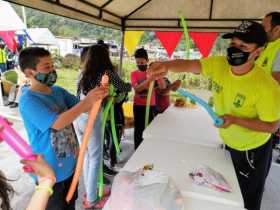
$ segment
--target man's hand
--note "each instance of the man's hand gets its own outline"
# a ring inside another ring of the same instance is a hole
[[[176,91],[181,85],[181,80],[178,80],[174,81],[171,85],[171,89],[172,91]]]
[[[219,128],[227,128],[231,125],[235,123],[235,117],[231,115],[224,115],[219,117],[222,118],[224,122],[221,126],[216,126]]]
[[[152,62],[147,70],[147,78],[151,79],[152,80],[156,80],[160,78],[162,78],[167,74],[168,70],[167,66],[165,62],[154,62],[153,64]]]

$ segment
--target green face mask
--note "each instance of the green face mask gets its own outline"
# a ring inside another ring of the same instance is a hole
[[[39,82],[50,87],[50,86],[54,85],[57,79],[57,74],[55,70],[54,70],[51,72],[46,74],[44,73],[40,73],[40,72],[35,75],[34,78]]]

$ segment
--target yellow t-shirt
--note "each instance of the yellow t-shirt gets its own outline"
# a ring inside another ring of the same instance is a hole
[[[280,38],[272,42],[268,43],[266,47],[262,52],[258,58],[255,63],[260,67],[266,71],[266,73],[267,73],[271,74],[273,70],[273,63],[277,54],[280,49]]]
[[[7,62],[7,58],[6,53],[4,49],[0,49],[0,63],[6,63]]]
[[[201,58],[202,71],[205,76],[210,76],[212,80],[212,91],[214,99],[214,105],[216,113],[219,115],[229,114],[237,117],[253,119],[257,118],[266,122],[273,122],[280,119],[280,88],[276,81],[268,74],[266,74],[264,70],[256,66],[252,70],[246,74],[241,76],[234,75],[231,70],[231,67],[228,63],[226,57],[218,56],[202,59]],[[225,129],[219,129],[220,136],[224,140],[225,144],[234,149],[242,151],[254,149],[266,143],[270,137],[271,134],[262,132],[254,131],[234,124]]]

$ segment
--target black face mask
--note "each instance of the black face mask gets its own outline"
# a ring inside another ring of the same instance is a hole
[[[142,65],[137,65],[138,69],[141,71],[146,71],[146,70],[148,66],[149,65],[146,64]]]
[[[227,49],[227,57],[228,63],[232,66],[238,66],[243,64],[246,63],[250,54],[250,52],[244,52],[241,50],[235,47],[230,47],[228,48]]]

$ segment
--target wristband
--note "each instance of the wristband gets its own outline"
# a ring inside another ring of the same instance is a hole
[[[53,189],[51,187],[45,186],[41,186],[39,185],[35,187],[36,192],[37,191],[41,190],[45,190],[45,191],[49,192],[50,197],[53,193]]]

